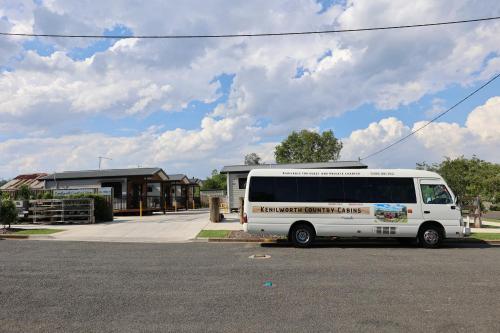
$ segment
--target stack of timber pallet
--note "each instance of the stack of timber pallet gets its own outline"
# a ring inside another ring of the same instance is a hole
[[[95,223],[94,212],[94,200],[90,198],[80,198],[78,199],[58,199],[36,200],[30,201],[29,214],[29,218],[33,223],[38,224],[67,223],[75,223],[82,224]]]

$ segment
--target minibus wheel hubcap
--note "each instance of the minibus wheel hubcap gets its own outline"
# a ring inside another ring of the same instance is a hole
[[[429,244],[435,244],[438,242],[439,238],[439,234],[434,230],[426,230],[424,234],[424,240]]]
[[[309,233],[305,230],[303,229],[299,229],[298,231],[297,229],[296,236],[297,240],[302,243],[306,243],[308,242],[310,237]]]

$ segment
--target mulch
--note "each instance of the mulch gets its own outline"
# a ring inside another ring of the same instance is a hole
[[[269,239],[276,240],[282,238],[282,237],[274,235],[266,234],[253,235],[245,232],[243,231],[231,231],[227,238],[230,239],[252,240],[257,239],[262,239],[271,240]]]

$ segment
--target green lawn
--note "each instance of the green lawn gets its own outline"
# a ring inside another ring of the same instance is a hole
[[[484,221],[496,222],[500,222],[500,219],[498,218],[483,218]]]
[[[197,236],[197,237],[204,238],[226,238],[230,233],[230,231],[228,230],[202,230]]]
[[[24,229],[26,230],[22,230],[15,232],[15,234],[24,235],[44,235],[56,233],[63,231],[65,230],[57,229]]]
[[[473,238],[483,240],[500,240],[500,233],[472,233],[470,237],[471,238]]]

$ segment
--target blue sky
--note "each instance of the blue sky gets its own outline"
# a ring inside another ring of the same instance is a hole
[[[106,162],[106,168],[155,164],[173,172],[183,172],[202,177],[223,165],[241,163],[245,153],[258,152],[268,164],[273,162],[273,147],[293,130],[308,129],[322,131],[331,129],[345,143],[341,159],[356,159],[404,136],[419,122],[428,120],[453,105],[500,70],[500,42],[497,21],[472,25],[407,31],[258,39],[165,41],[104,39],[72,40],[44,38],[0,39],[0,88],[0,153],[7,157],[0,164],[0,178],[8,178],[20,172],[93,168],[96,155],[112,155],[113,161]],[[238,2],[228,5],[221,0],[204,4],[151,2],[146,6],[133,8],[125,2],[110,1],[99,7],[84,3],[9,0],[6,5],[0,5],[0,31],[54,33],[58,32],[115,35],[149,34],[290,31],[371,26],[459,19],[500,14],[500,4],[488,0],[478,7],[470,0],[459,0],[453,8],[428,0],[413,4],[392,2],[315,0]],[[500,82],[494,83],[449,113],[419,136],[386,154],[366,162],[373,167],[411,167],[423,160],[435,162],[445,157],[476,154],[488,160],[499,159],[497,125]]]

